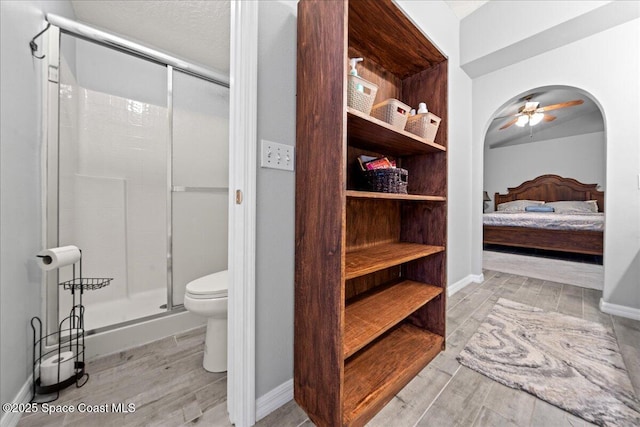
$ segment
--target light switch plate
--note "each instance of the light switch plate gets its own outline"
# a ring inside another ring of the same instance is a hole
[[[266,140],[261,140],[261,167],[292,171],[294,170],[295,156],[295,150],[293,146],[278,143]]]

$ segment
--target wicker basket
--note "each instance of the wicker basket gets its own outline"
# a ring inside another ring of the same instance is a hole
[[[405,129],[409,132],[431,141],[434,141],[442,118],[440,118],[431,113],[424,113],[412,116],[408,118]]]
[[[390,124],[394,127],[403,130],[405,127],[410,108],[410,107],[396,99],[390,98],[374,106],[370,115]]]
[[[388,168],[386,169],[378,169],[363,171],[364,180],[367,190],[375,192],[394,193],[407,194],[408,171],[406,169],[398,168]]]
[[[358,76],[349,75],[348,80],[347,103],[349,107],[353,108],[366,114],[370,114],[371,110],[378,88],[378,86]]]

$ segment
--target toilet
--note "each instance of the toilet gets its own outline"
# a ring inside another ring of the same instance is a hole
[[[227,311],[228,271],[224,270],[195,279],[187,284],[184,299],[184,306],[190,313],[208,318],[206,330],[205,346],[203,364],[204,369],[210,372],[223,372],[227,370]]]

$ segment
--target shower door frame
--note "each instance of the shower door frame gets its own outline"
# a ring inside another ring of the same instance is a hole
[[[59,148],[60,138],[59,129],[60,47],[63,34],[116,50],[116,51],[158,64],[166,68],[167,77],[166,100],[168,123],[166,203],[167,207],[166,239],[167,244],[166,263],[166,310],[161,312],[97,328],[86,332],[91,334],[114,329],[184,310],[183,304],[174,304],[173,288],[173,192],[228,192],[228,188],[210,187],[183,187],[173,186],[173,106],[174,90],[173,83],[174,71],[181,72],[226,88],[230,87],[228,78],[220,73],[208,70],[145,47],[83,24],[54,15],[48,14],[47,19],[51,25],[49,29],[48,40],[47,65],[48,109],[47,158],[46,201],[47,217],[46,224],[56,224],[56,227],[46,227],[46,247],[59,247]],[[59,276],[57,269],[46,273],[46,316],[48,333],[54,332],[59,322]]]

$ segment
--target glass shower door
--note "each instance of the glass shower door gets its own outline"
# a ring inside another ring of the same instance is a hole
[[[58,246],[75,245],[82,249],[83,277],[110,277],[114,279],[108,287],[84,293],[86,330],[96,329],[164,312],[166,307],[167,267],[167,193],[169,149],[169,120],[167,102],[167,67],[71,36],[62,34],[60,43],[58,216]],[[68,316],[71,306],[69,291],[60,290],[58,297],[58,319]],[[71,279],[71,268],[62,268],[60,272],[59,282]]]
[[[172,168],[171,250],[172,258],[170,262],[172,305],[183,305],[186,283],[203,276],[227,269],[228,217],[229,134],[228,127],[229,105],[229,89],[175,70],[173,75]]]

